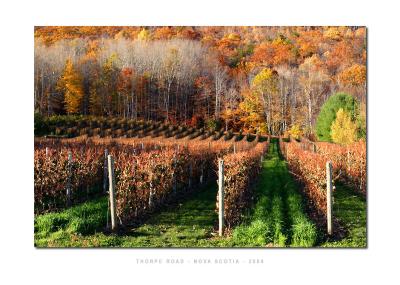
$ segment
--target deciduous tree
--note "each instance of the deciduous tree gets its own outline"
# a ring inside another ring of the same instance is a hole
[[[242,92],[243,101],[239,105],[238,111],[237,113],[240,117],[243,124],[244,131],[253,131],[265,133],[267,132],[267,128],[263,110],[263,104],[260,97],[260,94],[249,89],[244,89]]]
[[[357,128],[356,124],[352,121],[350,115],[343,110],[343,108],[340,108],[336,114],[336,118],[334,122],[332,123],[331,128],[331,137],[333,141],[333,142],[341,144],[349,144],[355,142],[357,137]]]
[[[83,90],[82,76],[80,75],[74,67],[72,62],[69,58],[66,62],[64,71],[57,84],[58,90],[64,94],[66,110],[68,114],[77,114],[81,112],[82,104],[82,100],[84,95]]]
[[[275,103],[279,100],[277,99],[279,89],[278,82],[278,76],[277,72],[269,68],[265,68],[260,71],[252,80],[252,87],[255,92],[259,95],[263,105],[263,109],[266,119],[268,131],[269,133],[276,134],[277,129],[277,125],[275,119],[277,115],[277,110],[279,113],[279,107]],[[278,110],[275,108],[278,107]]]

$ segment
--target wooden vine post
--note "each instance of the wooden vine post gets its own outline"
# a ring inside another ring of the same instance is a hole
[[[332,188],[332,164],[329,160],[326,164],[326,178],[327,190],[326,194],[327,208],[327,231],[328,235],[332,235]]]
[[[108,151],[109,150],[105,149],[104,154],[104,163],[103,184],[103,193],[105,193],[107,192],[108,184],[108,155]]]
[[[347,166],[347,171],[349,172],[351,171],[350,158],[350,151],[348,146],[347,148],[347,162],[346,160]]]
[[[173,167],[174,171],[173,176],[173,193],[176,194],[177,188],[177,163],[176,152],[174,153],[173,162]]]
[[[192,164],[190,160],[189,165],[189,179],[188,183],[189,185],[189,189],[191,188],[192,184],[192,171],[193,173]]]
[[[72,153],[70,150],[68,153],[68,157],[67,170],[68,174],[66,194],[67,198],[67,206],[70,206],[71,204],[72,183]]]
[[[153,203],[154,197],[154,190],[153,183],[151,180],[150,183],[149,188],[150,186],[149,197],[148,204],[150,209],[152,209],[154,205],[154,201]],[[152,181],[152,178],[151,179]]]
[[[219,236],[223,236],[224,226],[224,163],[223,159],[219,159],[218,164],[219,168],[218,173],[218,184],[219,188],[218,195],[218,199],[219,219]]]
[[[114,159],[112,155],[108,155],[108,166],[109,186],[109,197],[110,203],[111,223],[111,228],[114,232],[117,228],[116,213],[115,192],[115,182],[114,163]]]
[[[201,166],[201,171],[200,180],[200,184],[203,184],[203,181],[204,177],[203,179],[204,175],[204,163],[202,163]]]

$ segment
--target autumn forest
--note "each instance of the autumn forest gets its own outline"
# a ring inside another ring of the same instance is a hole
[[[242,130],[255,133],[282,134],[293,128],[302,130],[306,134],[313,133],[316,119],[323,103],[333,94],[343,92],[353,96],[359,102],[357,111],[365,128],[366,80],[366,27],[35,27],[35,48],[34,101],[35,110],[45,116],[57,114],[76,114],[119,117],[179,123],[195,126],[207,124],[217,124],[225,129]]]

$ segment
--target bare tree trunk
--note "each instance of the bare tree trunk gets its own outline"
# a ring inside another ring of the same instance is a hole
[[[267,119],[267,123],[269,131],[272,134],[274,134],[272,127],[271,116],[271,95],[269,94],[267,94],[268,112]]]
[[[311,131],[312,125],[312,100],[311,93],[312,92],[308,91],[308,96],[307,100],[308,106],[308,118],[309,132]]]
[[[216,78],[215,83],[215,118],[217,119],[219,116],[219,112],[218,108],[219,104],[219,99],[218,82]]]
[[[169,122],[169,104],[170,96],[170,92],[172,81],[169,81],[168,84],[167,91],[166,104],[165,108],[166,106],[166,121]]]

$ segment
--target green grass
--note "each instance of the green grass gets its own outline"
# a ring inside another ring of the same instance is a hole
[[[339,220],[341,225],[346,229],[347,233],[346,237],[338,241],[328,241],[321,244],[322,247],[367,247],[367,220],[366,201],[364,197],[359,194],[355,194],[353,190],[342,184],[337,184],[334,193],[333,216]]]
[[[303,209],[302,197],[298,192],[295,184],[287,169],[286,163],[280,157],[278,151],[278,141],[272,139],[266,159],[264,160],[259,182],[255,191],[257,198],[254,210],[249,212],[245,218],[244,223],[234,230],[232,242],[235,246],[261,246],[284,247],[288,246],[301,247],[310,247],[316,244],[317,236],[317,231],[315,226],[308,218]]]
[[[102,231],[105,227],[107,222],[107,205],[108,201],[106,197],[101,197],[85,203],[78,205],[57,213],[51,213],[37,216],[34,223],[35,235],[35,246],[39,247],[46,246],[57,246],[58,243],[62,244],[71,237],[79,236],[83,235],[94,234],[98,231]]]
[[[214,230],[214,223],[217,219],[217,215],[215,211],[216,185],[213,184],[201,190],[188,200],[181,203],[175,208],[164,211],[152,217],[143,225],[136,229],[134,229],[128,234],[131,235],[123,240],[122,246],[127,247],[196,247],[209,246],[207,240],[212,239]]]
[[[200,190],[189,198],[176,206],[153,215],[143,225],[125,232],[121,235],[104,233],[107,214],[107,198],[102,198],[84,203],[59,213],[53,213],[37,216],[35,220],[35,246],[40,247],[197,247],[230,246],[229,239],[214,237],[214,224],[217,220],[217,215],[215,211],[216,187],[214,183]]]

